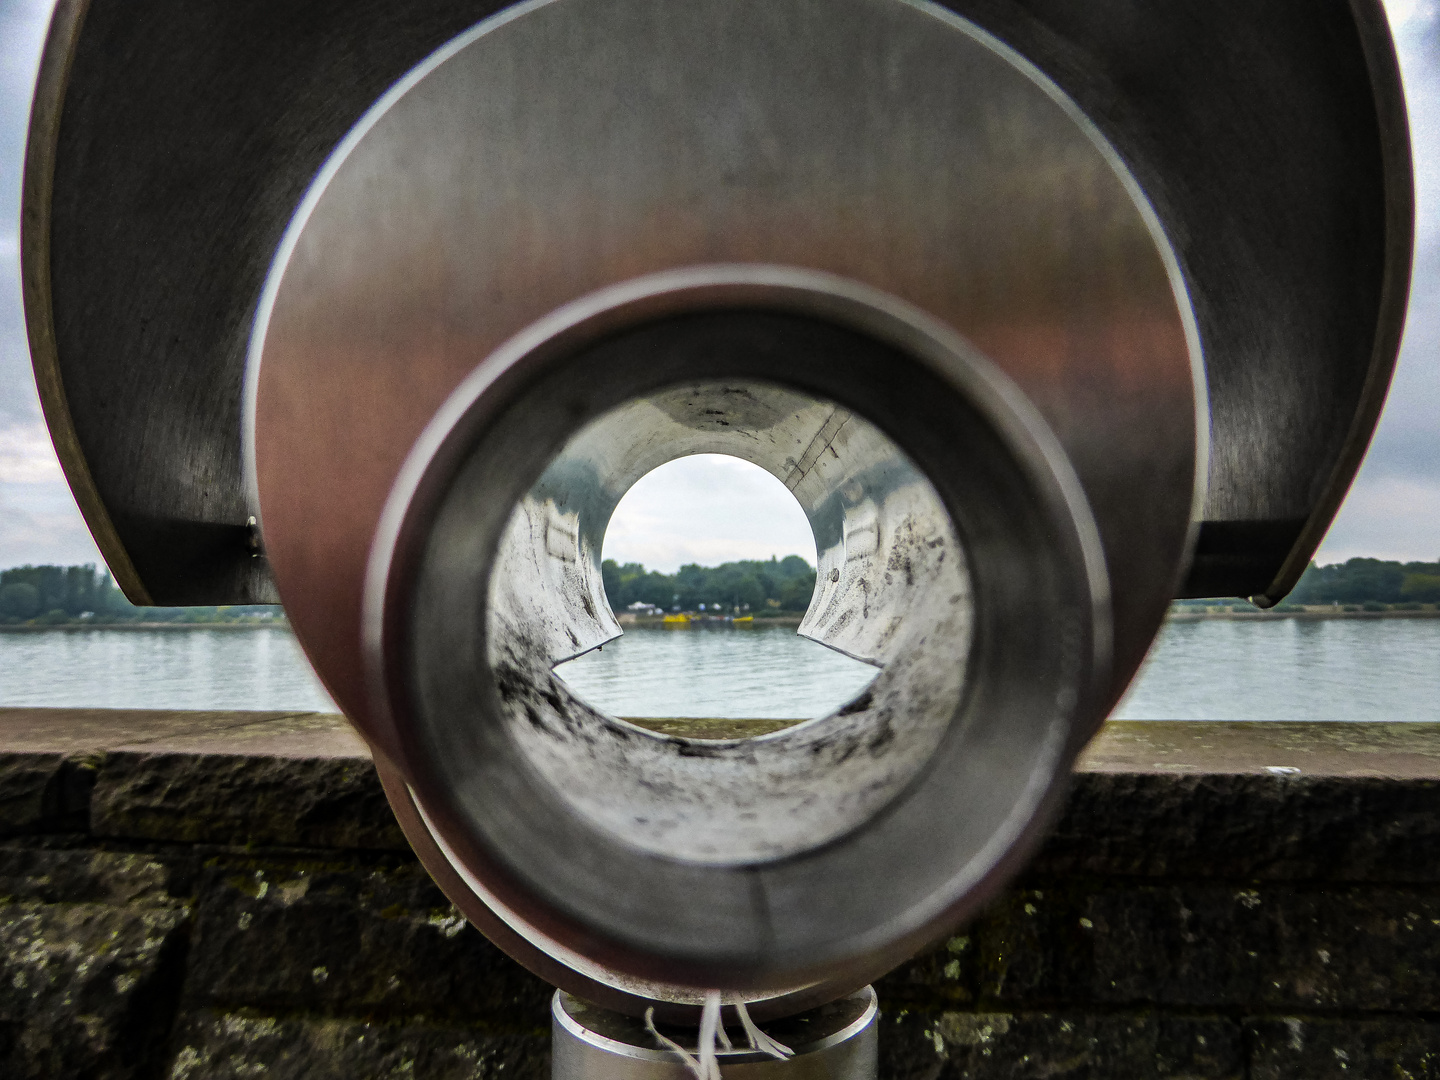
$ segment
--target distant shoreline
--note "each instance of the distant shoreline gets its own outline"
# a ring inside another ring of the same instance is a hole
[[[686,622],[666,622],[665,616],[642,616],[627,612],[616,617],[622,627],[677,629],[692,627],[732,626],[738,629],[778,626],[798,627],[803,620],[802,614],[755,615],[737,625],[731,617],[701,615],[686,613],[689,617]]]
[[[1166,622],[1193,622],[1215,620],[1250,621],[1273,621],[1287,619],[1305,620],[1362,619],[1423,619],[1440,617],[1440,609],[1365,611],[1348,611],[1343,609],[1321,608],[1309,608],[1302,610],[1290,610],[1198,611],[1194,612],[1174,611],[1167,614]]]
[[[1440,618],[1440,605],[1420,610],[1350,611],[1328,607],[1312,607],[1301,610],[1218,610],[1172,611],[1165,618],[1166,622],[1185,623],[1207,621],[1277,621],[1287,619],[1306,621],[1329,620],[1429,619]],[[130,622],[112,623],[76,622],[41,624],[0,624],[0,633],[21,633],[99,631],[131,632],[209,630],[244,631],[266,629],[292,630],[287,619],[260,621],[182,622]],[[662,617],[641,617],[625,614],[618,617],[622,627],[633,629],[677,629],[725,627],[737,629],[776,627],[799,627],[803,617],[799,615],[757,617],[751,622],[737,625],[727,619],[695,618],[685,624],[665,623]]]
[[[12,624],[0,625],[0,633],[12,632],[29,633],[52,631],[72,632],[79,631],[118,631],[127,632],[150,631],[221,630],[292,629],[287,619],[277,619],[268,621],[246,622],[235,621],[223,622],[134,622],[114,623],[74,622],[43,624]]]

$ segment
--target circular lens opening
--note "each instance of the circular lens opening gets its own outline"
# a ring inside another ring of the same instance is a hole
[[[814,534],[801,506],[779,478],[754,463],[730,455],[702,454],[672,460],[641,477],[618,502],[606,531],[601,569],[605,595],[623,630],[622,636],[554,669],[570,688],[595,708],[660,733],[703,739],[740,738],[769,733],[837,710],[866,690],[879,669],[796,634],[816,586]]]
[[[957,533],[934,487],[880,428],[833,402],[764,382],[716,381],[674,387],[626,402],[585,425],[567,442],[511,513],[491,574],[486,637],[504,723],[525,760],[571,810],[633,846],[670,857],[705,862],[736,863],[785,857],[830,841],[868,820],[923,769],[951,722],[963,693],[973,611],[969,573]],[[614,641],[624,631],[607,601],[600,555],[614,509],[635,481],[676,456],[719,452],[749,460],[773,475],[798,502],[816,539],[818,581],[797,633],[880,672],[873,681],[810,722],[750,738],[697,739],[678,733],[658,733],[597,708],[554,674],[553,667]],[[949,663],[911,663],[921,641],[953,658]]]

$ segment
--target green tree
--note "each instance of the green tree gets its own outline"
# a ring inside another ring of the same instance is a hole
[[[807,577],[792,577],[785,581],[780,590],[779,600],[781,610],[792,612],[802,612],[807,609],[812,599],[815,583],[815,575],[812,571]]]
[[[1414,592],[1426,590],[1423,578],[1440,575],[1440,563],[1407,563],[1366,558],[1353,558],[1344,563],[1321,566],[1312,563],[1288,599],[1295,604],[1361,604],[1368,602],[1387,604],[1419,599]],[[1407,582],[1412,582],[1411,588],[1407,592]]]
[[[28,620],[40,611],[40,594],[35,585],[25,581],[13,581],[0,587],[0,615]]]
[[[1407,601],[1426,603],[1440,602],[1440,573],[1428,573],[1415,571],[1406,573],[1400,591],[1402,597]]]
[[[789,556],[782,560],[773,558],[767,561],[743,560],[708,568],[688,563],[671,576],[648,570],[639,563],[618,564],[615,560],[605,560],[601,567],[602,581],[612,609],[618,612],[638,601],[670,609],[695,610],[703,603],[728,609],[737,607],[755,610],[773,607],[792,612],[802,612],[808,607],[815,583],[815,570],[800,556]]]
[[[108,598],[107,591],[111,588],[108,573],[99,576],[93,564],[83,565],[66,567],[51,565],[18,567],[0,572],[0,588],[13,584],[24,584],[35,588],[39,598],[39,609],[46,612],[49,619],[57,610],[66,616],[74,617],[86,612],[99,612]]]

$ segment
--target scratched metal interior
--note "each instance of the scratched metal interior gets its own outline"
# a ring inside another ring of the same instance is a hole
[[[869,820],[924,767],[957,711],[973,629],[971,583],[961,542],[936,490],[883,431],[845,408],[792,390],[753,382],[710,382],[671,389],[615,408],[577,433],[514,510],[490,579],[488,666],[495,674],[509,731],[531,764],[575,811],[634,846],[660,855],[713,863],[744,863],[780,858],[827,843]],[[800,502],[814,531],[818,555],[818,586],[798,633],[883,670],[868,688],[836,713],[758,738],[702,741],[656,734],[593,709],[551,672],[553,667],[622,634],[604,593],[599,563],[604,534],[616,505],[637,479],[669,460],[694,453],[723,453],[753,462],[782,480]]]

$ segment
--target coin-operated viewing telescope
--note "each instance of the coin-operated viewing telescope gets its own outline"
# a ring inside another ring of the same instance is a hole
[[[1379,3],[1212,4],[1181,14],[1162,4],[887,0],[551,0],[513,5],[438,0],[356,9],[261,2],[203,12],[173,0],[92,0],[56,8],[33,110],[25,182],[23,257],[31,348],[48,420],[76,498],[119,583],[137,603],[282,602],[329,692],[372,747],[392,805],[422,861],[473,924],[556,986],[557,1075],[670,1075],[684,1066],[669,1040],[696,1040],[707,1073],[719,1015],[749,1031],[750,1047],[719,1052],[726,1070],[873,1072],[875,1002],[865,984],[975,912],[1022,864],[1054,811],[1075,757],[1127,687],[1174,596],[1235,594],[1273,605],[1305,568],[1357,468],[1383,402],[1406,308],[1412,221],[1408,133],[1392,44]],[[756,739],[702,740],[658,735],[603,713],[572,694],[551,669],[618,636],[598,566],[612,510],[640,476],[694,452],[736,455],[781,478],[805,511],[817,540],[819,583],[799,633],[878,667],[873,685],[837,712]]]

